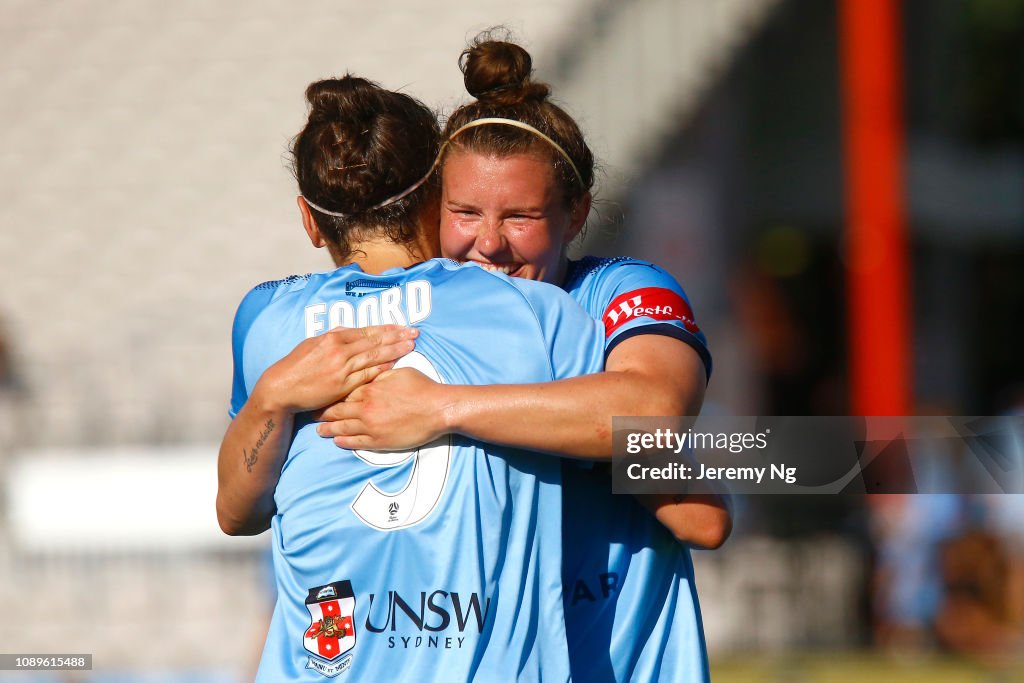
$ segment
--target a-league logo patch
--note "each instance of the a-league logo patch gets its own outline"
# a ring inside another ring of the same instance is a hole
[[[311,668],[328,677],[334,677],[351,667],[351,656],[342,660],[338,660],[356,646],[356,635],[354,625],[355,596],[350,581],[346,580],[310,588],[305,604],[311,615],[311,624],[303,636],[303,644],[306,650],[312,654],[305,668]]]

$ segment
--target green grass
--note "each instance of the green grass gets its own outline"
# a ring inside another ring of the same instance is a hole
[[[988,667],[957,659],[937,657],[924,657],[912,659],[897,659],[874,653],[842,653],[800,656],[796,655],[775,657],[763,656],[746,658],[732,657],[712,658],[712,683],[1024,683],[1024,665],[1020,664],[1010,667]]]

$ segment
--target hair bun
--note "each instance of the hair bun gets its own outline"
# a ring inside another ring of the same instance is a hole
[[[306,90],[306,99],[310,106],[309,121],[314,122],[354,122],[358,119],[373,115],[380,87],[371,81],[353,76],[347,75],[341,78],[332,78],[311,83]]]
[[[531,81],[532,59],[529,53],[519,45],[506,41],[477,39],[473,45],[462,52],[459,62],[467,92],[480,101],[498,104],[512,104],[528,100],[543,101],[549,96],[550,89],[546,84]]]

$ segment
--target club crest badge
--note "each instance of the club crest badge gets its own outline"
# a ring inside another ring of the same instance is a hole
[[[310,613],[311,622],[303,637],[303,645],[311,654],[305,668],[311,668],[328,677],[334,677],[351,667],[352,656],[342,658],[356,646],[354,622],[355,599],[350,580],[344,580],[309,589],[305,604]]]

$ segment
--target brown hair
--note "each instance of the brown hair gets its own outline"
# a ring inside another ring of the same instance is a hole
[[[571,206],[592,188],[594,181],[594,158],[576,122],[562,109],[548,100],[550,88],[546,83],[532,81],[532,58],[524,48],[507,40],[492,39],[493,31],[481,33],[460,56],[459,63],[466,89],[476,100],[457,109],[447,120],[444,135],[447,140],[461,127],[475,120],[490,117],[513,119],[530,125],[554,140],[566,153],[578,170],[579,177],[568,162],[544,140],[531,132],[510,126],[495,124],[482,125],[463,131],[450,141],[449,146],[480,153],[502,156],[525,153],[543,154],[550,158],[567,202]]]
[[[340,218],[309,207],[321,231],[345,257],[351,253],[350,242],[380,233],[395,243],[408,244],[416,239],[420,212],[433,204],[438,192],[436,183],[428,182],[401,200],[378,207],[380,203],[408,189],[428,173],[439,150],[439,130],[435,115],[419,101],[407,95],[382,89],[377,83],[347,74],[344,78],[317,81],[308,86],[305,95],[310,108],[307,124],[292,142],[293,171],[302,194],[307,200],[329,211],[345,215]]]

